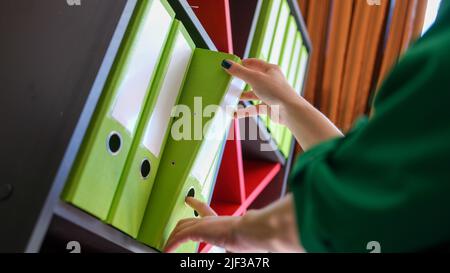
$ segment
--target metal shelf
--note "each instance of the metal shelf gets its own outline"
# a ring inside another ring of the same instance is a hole
[[[125,234],[120,231],[85,212],[64,202],[59,201],[54,210],[55,218],[49,228],[49,234],[57,237],[65,243],[73,240],[78,241],[83,249],[84,245],[88,245],[89,250],[90,249],[102,251],[102,245],[108,244],[107,250],[115,252],[151,253],[158,253],[158,251],[143,244],[131,237]],[[61,251],[65,249],[60,248],[55,251]]]
[[[276,163],[279,163],[284,166],[286,162],[286,158],[284,156],[280,151],[277,145],[265,125],[259,117],[250,117],[243,119],[239,120],[241,136],[242,153],[246,158],[250,159],[259,160],[263,160]],[[250,134],[251,131],[252,133],[256,127],[257,129],[257,135]],[[247,102],[243,103],[245,107],[249,107],[250,103]]]

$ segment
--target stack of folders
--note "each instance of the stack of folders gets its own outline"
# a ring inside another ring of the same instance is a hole
[[[251,46],[250,57],[261,59],[280,66],[284,74],[288,79],[290,84],[296,90],[299,95],[302,95],[303,84],[305,77],[309,55],[306,47],[303,43],[302,35],[298,28],[296,20],[291,14],[290,8],[286,0],[263,0],[260,14],[258,19],[254,37]],[[260,117],[271,133],[273,138],[277,143],[281,152],[288,158],[289,155],[293,137],[290,131],[285,127],[273,121],[266,116],[261,115]]]
[[[161,250],[174,226],[180,219],[196,217],[196,213],[183,202],[188,194],[209,203],[216,178],[227,133],[244,84],[228,75],[220,66],[222,60],[229,59],[239,62],[238,58],[232,55],[197,48],[182,23],[174,18],[175,14],[166,0],[149,0],[138,2],[100,100],[62,196],[64,200],[78,207],[148,245]],[[186,252],[196,251],[198,245],[191,243],[182,246],[179,251]]]

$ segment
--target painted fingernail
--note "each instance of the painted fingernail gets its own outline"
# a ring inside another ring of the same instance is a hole
[[[223,68],[228,70],[229,69],[230,69],[232,65],[229,61],[225,60],[223,60],[222,64],[221,64]]]

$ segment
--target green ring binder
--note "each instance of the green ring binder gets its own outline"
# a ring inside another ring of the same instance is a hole
[[[172,122],[171,109],[177,104],[192,56],[194,52],[195,46],[180,21],[176,20],[171,29],[157,73],[152,85],[149,98],[146,103],[142,118],[139,123],[136,135],[126,162],[120,181],[107,221],[117,228],[135,238],[137,237],[148,200],[159,168],[161,157]],[[146,158],[148,162],[149,172],[147,177],[142,176],[142,164]]]
[[[131,23],[130,23],[99,103],[76,161],[75,165],[71,172],[68,183],[61,198],[72,204],[103,220],[106,220],[136,131],[136,125],[142,113],[144,103],[148,96],[151,84],[175,15],[173,11],[165,0],[140,1],[135,9]],[[113,140],[117,145],[111,146],[111,153],[107,150],[109,140]],[[116,137],[120,135],[120,142]],[[114,137],[110,138],[112,132]]]

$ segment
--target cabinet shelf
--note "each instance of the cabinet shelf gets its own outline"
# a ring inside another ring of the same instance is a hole
[[[215,210],[218,215],[227,216],[237,216],[242,215],[242,214],[245,210],[243,206],[242,205],[238,203],[226,202],[219,202],[221,201],[213,203],[211,207]]]
[[[287,190],[287,182],[294,158],[295,141],[293,141],[286,157],[281,151],[266,125],[259,117],[250,117],[236,121],[233,129],[237,132],[232,135],[234,140],[227,142],[223,159],[211,205],[219,215],[236,216],[242,215],[249,209],[258,209],[266,206],[284,196]],[[258,20],[262,5],[262,0],[213,0],[214,3],[220,3],[220,8],[216,9],[212,8],[213,3],[205,3],[200,1],[190,0],[191,3],[195,3],[197,9],[196,13],[200,15],[200,21],[206,26],[213,41],[221,48],[228,48],[223,45],[232,42],[233,53],[244,59],[249,57],[251,45],[254,37]],[[307,50],[311,53],[311,47],[309,37],[306,31],[305,25],[296,1],[288,0],[289,7],[300,31]],[[221,25],[217,25],[217,18],[228,18],[229,13],[230,22],[225,20]],[[202,245],[201,252],[207,252],[212,246]],[[229,26],[231,22],[231,28],[232,38],[224,39],[229,36]],[[248,102],[243,102],[241,106],[248,107],[252,104]],[[223,1],[227,2],[224,6]]]
[[[70,241],[76,241],[80,243],[83,253],[85,247],[92,252],[102,251],[106,250],[114,252],[153,253],[157,253],[158,251],[143,244],[131,237],[85,212],[64,202],[59,201],[54,209],[54,218],[51,223],[48,233],[49,238],[56,237],[61,243],[66,243]],[[53,244],[50,239],[45,242],[41,250],[45,252],[60,251],[62,246],[52,248]]]
[[[277,164],[265,162],[264,161],[244,160],[244,174],[246,199],[244,204],[249,205],[255,200],[257,196],[261,194],[261,193],[274,178],[278,174],[281,169],[281,166],[278,162]]]
[[[6,19],[0,26],[17,25],[26,30],[27,36],[12,32],[4,36],[8,43],[2,44],[2,59],[16,67],[27,68],[19,75],[7,66],[1,67],[3,75],[11,80],[5,88],[16,91],[0,104],[12,114],[16,123],[30,125],[13,128],[12,133],[4,136],[3,142],[12,143],[4,154],[6,174],[3,179],[12,183],[12,197],[1,201],[0,211],[5,224],[0,228],[0,252],[19,252],[58,251],[67,252],[66,243],[73,240],[80,241],[83,252],[135,252],[152,253],[156,251],[79,209],[61,201],[60,196],[99,100],[114,60],[138,0],[119,0],[106,4],[101,1],[94,1],[89,5],[81,6],[76,13],[62,1],[51,1],[28,10],[26,16],[19,20],[16,14],[24,12],[16,4],[6,5],[0,12]],[[223,199],[211,205],[222,215],[242,215],[249,208],[261,206],[285,192],[285,183],[292,161],[292,156],[286,159],[278,149],[264,124],[256,117],[236,121],[235,127],[240,129],[239,146],[235,146],[234,168],[234,180],[239,181],[236,190]],[[252,39],[261,4],[261,0],[229,0],[234,53],[243,58],[248,57],[249,43]],[[198,48],[218,50],[186,0],[167,0],[176,13],[176,18],[182,21]],[[37,164],[30,164],[27,172],[18,172],[16,167],[24,164],[24,153],[31,156],[27,159]],[[258,128],[258,137],[254,140],[243,137],[248,133],[243,126]],[[35,81],[35,87],[22,84],[24,76]],[[292,11],[299,13],[296,1],[289,0]],[[39,40],[39,52],[27,56],[28,52],[35,52],[34,42]],[[33,109],[33,111],[19,113],[17,109]],[[11,48],[16,44],[24,45],[19,49]],[[239,23],[236,18],[243,18],[246,22]],[[42,63],[49,61],[49,65],[43,67]],[[54,56],[50,62],[46,56]],[[261,152],[262,144],[267,148]],[[54,70],[57,66],[65,69]]]

